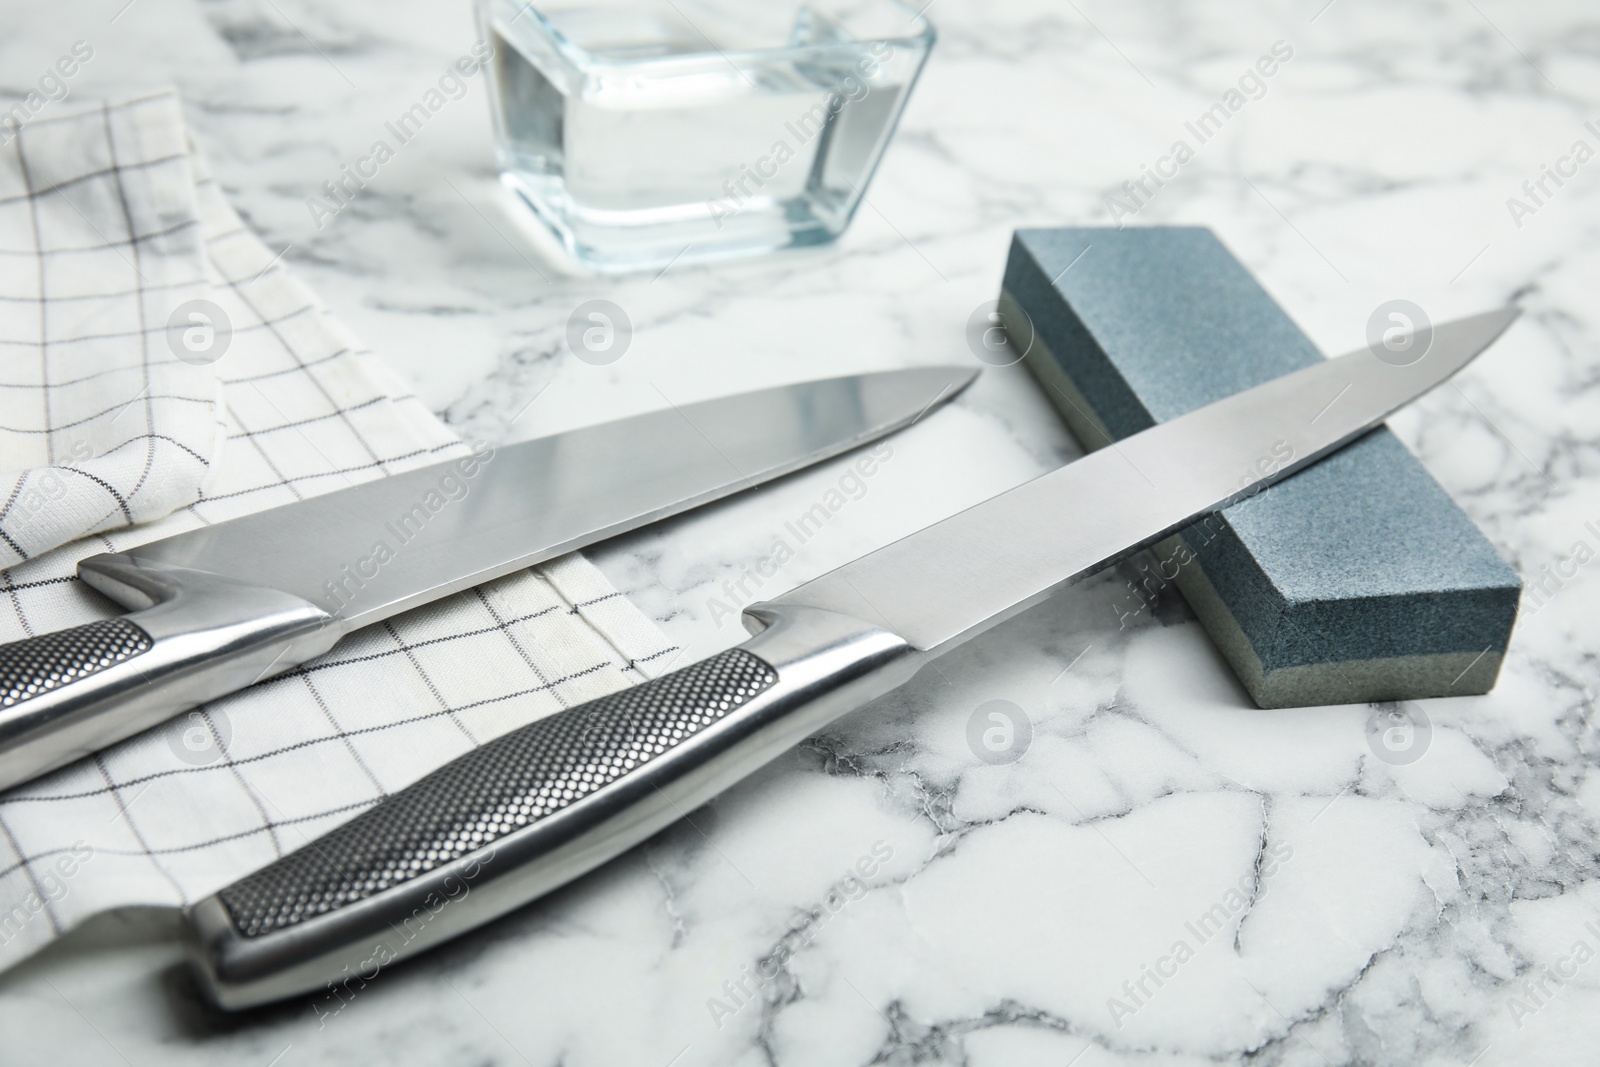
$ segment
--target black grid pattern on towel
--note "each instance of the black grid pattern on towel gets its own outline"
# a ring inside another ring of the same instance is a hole
[[[163,338],[169,310],[204,292],[198,219],[183,209],[192,179],[181,128],[154,121],[171,98],[152,96],[121,105],[77,107],[12,137],[0,156],[0,457],[0,565],[27,560],[87,530],[112,529],[159,517],[196,498],[218,440],[218,384],[214,372],[178,361]]]
[[[125,903],[184,904],[206,895],[320,835],[463,752],[530,721],[662,672],[677,657],[657,629],[583,558],[571,555],[359,631],[325,656],[0,796],[0,968],[20,958],[92,913]],[[110,615],[111,609],[73,576],[77,559],[467,453],[463,444],[387,373],[240,222],[197,157],[192,157],[208,293],[234,322],[233,346],[219,363],[228,443],[197,500],[150,527],[109,529],[0,572],[0,640],[14,640]],[[69,878],[56,865],[91,850]]]

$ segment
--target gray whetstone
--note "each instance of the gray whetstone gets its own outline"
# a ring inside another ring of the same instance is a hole
[[[1178,571],[1176,583],[1260,707],[1283,707],[1483,693],[1493,686],[1516,615],[1520,579],[1417,460],[1384,427],[1346,450],[1178,535],[1196,560]],[[1034,229],[1015,233],[1003,284],[1000,311],[1016,344],[1024,312],[1036,333],[1025,360],[1085,447],[1095,448],[1324,357],[1211,231],[1200,227]],[[1172,538],[1153,549],[1158,561],[1170,561],[1180,545]],[[1138,577],[1158,589],[1162,581],[1146,561]],[[1139,612],[1144,601],[1130,591],[1119,612]]]

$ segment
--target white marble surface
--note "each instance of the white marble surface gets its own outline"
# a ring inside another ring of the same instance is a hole
[[[1255,711],[1180,600],[1119,633],[1112,609],[1122,578],[1107,574],[971,644],[906,691],[840,723],[648,844],[572,887],[379,980],[323,1026],[304,1002],[228,1019],[196,1004],[165,915],[107,917],[0,980],[0,1058],[4,1063],[784,1064],[1593,1063],[1600,1037],[1600,804],[1594,733],[1597,562],[1519,625],[1499,686],[1491,696],[1426,702],[1434,739],[1421,761],[1393,768],[1366,747],[1367,707]],[[1213,225],[1326,350],[1357,347],[1373,307],[1406,296],[1439,317],[1518,299],[1530,312],[1490,356],[1391,424],[1525,575],[1600,542],[1599,392],[1600,162],[1588,163],[1516,226],[1505,201],[1581,139],[1600,149],[1600,24],[1591,5],[1488,0],[1405,4],[935,0],[940,42],[860,217],[838,247],[794,256],[617,280],[564,276],[519,232],[493,176],[481,81],[401,153],[350,207],[319,231],[304,202],[473,41],[464,1],[318,4],[289,0],[77,0],[11,7],[0,18],[0,89],[22,92],[78,38],[96,50],[72,86],[79,97],[174,80],[217,173],[247,221],[462,433],[507,439],[751,387],[860,369],[968,359],[962,332],[971,309],[994,296],[1013,226],[1107,221],[1106,196],[1156,158],[1276,40],[1294,56],[1136,219]],[[1021,368],[991,371],[957,403],[894,441],[894,459],[761,592],[782,588],[1078,454]],[[838,467],[818,470],[603,548],[594,558],[696,657],[737,642],[737,623],[713,620],[710,600],[839,478]],[[573,359],[560,339],[571,308],[599,295],[625,306],[638,330],[625,358],[603,369]],[[968,716],[991,698],[1019,704],[1035,724],[1031,750],[1009,768],[978,763],[965,743]],[[723,988],[768,960],[775,975],[742,1004]],[[1202,939],[1187,925],[1220,904],[1225,928]],[[867,857],[867,889],[845,879]]]

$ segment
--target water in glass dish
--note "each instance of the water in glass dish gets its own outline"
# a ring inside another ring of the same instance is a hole
[[[704,19],[628,5],[537,13],[488,0],[499,156],[503,177],[580,260],[602,269],[641,267],[682,258],[701,259],[832,240],[848,225],[927,51],[897,41],[852,39],[838,23],[809,8],[789,9],[789,25],[774,47],[750,47],[772,28]],[[724,31],[721,42],[700,35],[713,22]]]

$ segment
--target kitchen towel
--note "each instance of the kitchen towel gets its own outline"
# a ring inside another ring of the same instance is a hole
[[[0,150],[0,445],[6,562],[0,573],[0,641],[14,640],[115,614],[116,608],[75,579],[77,559],[467,453],[470,449],[391,376],[240,221],[190,146],[176,95],[164,92],[104,105],[62,107],[25,125]],[[0,794],[0,968],[16,962],[94,913],[126,905],[184,906],[311,840],[457,755],[524,723],[662,672],[677,649],[586,560],[573,554],[367,628],[316,661],[201,708],[43,778]]]
[[[0,170],[0,338],[5,370],[0,380],[0,567],[21,562],[85,534],[150,521],[194,501],[221,444],[219,379],[211,366],[170,358],[155,313],[205,296],[201,243],[184,128],[170,121],[170,107],[136,106],[86,111],[33,123],[25,138],[11,137]],[[129,240],[130,227],[143,239]]]

